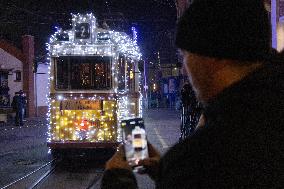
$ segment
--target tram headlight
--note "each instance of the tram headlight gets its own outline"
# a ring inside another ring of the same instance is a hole
[[[58,95],[57,98],[59,100],[63,100],[63,96],[62,95]]]

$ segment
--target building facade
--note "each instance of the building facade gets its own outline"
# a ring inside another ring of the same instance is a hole
[[[35,92],[36,100],[36,115],[39,116],[45,116],[48,110],[48,107],[47,96],[49,93],[48,83],[49,77],[48,71],[49,69],[49,65],[47,64],[39,64],[38,67],[37,72],[35,76],[35,82],[36,90],[35,88],[36,94]]]
[[[0,104],[1,107],[5,107],[10,106],[10,104],[15,93],[19,91],[19,90],[23,90],[23,68],[24,56],[22,52],[18,49],[7,42],[3,40],[0,43],[0,98],[1,99]]]
[[[33,36],[28,35],[24,35],[22,38],[22,49],[19,49],[10,43],[4,40],[0,40],[0,76],[1,80],[0,87],[0,99],[2,99],[0,103],[0,108],[10,108],[11,103],[15,93],[21,90],[27,95],[27,116],[32,117],[36,116],[36,110],[35,87],[34,67],[34,40]]]

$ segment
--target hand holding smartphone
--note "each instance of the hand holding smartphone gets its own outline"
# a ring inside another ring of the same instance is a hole
[[[133,118],[135,119],[122,120],[121,123],[123,140],[125,151],[126,160],[128,161],[129,165],[137,170],[137,168],[139,160],[141,160],[149,157],[148,150],[146,134],[145,130],[144,121],[142,118]]]

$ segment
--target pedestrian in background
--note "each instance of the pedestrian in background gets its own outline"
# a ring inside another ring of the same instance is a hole
[[[21,90],[19,91],[20,93],[21,98],[22,96],[23,106],[24,104],[23,109],[23,121],[25,121],[25,119],[27,116],[27,110],[26,112],[27,104],[27,98],[26,93],[25,93]]]
[[[175,100],[176,96],[175,91],[174,90],[170,92],[169,95],[169,106],[170,108],[174,108],[175,106],[175,102],[176,98]]]
[[[198,111],[196,110],[200,109],[199,106],[198,101],[191,85],[188,81],[186,81],[183,86],[182,90],[181,91],[181,98],[183,106],[184,107],[188,109],[188,112]]]
[[[191,85],[188,81],[185,81],[185,82],[181,91],[182,101],[181,128],[180,140],[182,140],[187,137],[192,133],[193,133],[198,123],[202,110],[202,106],[198,101]]]
[[[149,147],[150,158],[140,161],[138,165],[143,165],[151,178],[155,180],[156,188],[162,189],[175,188],[284,188],[283,162],[284,130],[284,67],[283,63],[272,62],[271,33],[269,17],[262,0],[194,0],[178,23],[176,39],[176,44],[181,51],[186,69],[191,83],[198,99],[203,105],[204,109],[202,126],[195,130],[193,134],[167,151],[162,158],[153,148]],[[106,188],[110,185],[114,186],[118,183],[128,183],[137,188],[136,180],[123,156],[123,147],[120,147],[118,152],[107,162],[102,182],[102,188]]]
[[[16,112],[15,121],[15,125],[18,126],[23,126],[24,110],[25,105],[24,98],[22,96],[22,91],[18,91],[20,92],[16,92],[14,97],[13,98],[12,103],[12,107],[15,112]]]

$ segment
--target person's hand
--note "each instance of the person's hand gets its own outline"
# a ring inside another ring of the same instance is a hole
[[[139,166],[143,166],[144,168],[144,170],[142,171],[138,171],[138,173],[143,174],[148,174],[154,181],[157,177],[159,168],[160,154],[150,143],[148,143],[148,147],[149,157],[139,161],[138,164]]]
[[[132,170],[132,169],[128,163],[125,158],[124,146],[121,143],[117,149],[117,152],[113,155],[111,159],[107,161],[105,168],[105,170],[112,169],[123,169]]]

